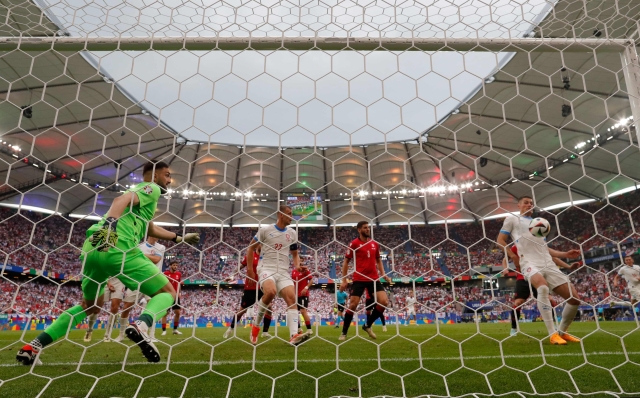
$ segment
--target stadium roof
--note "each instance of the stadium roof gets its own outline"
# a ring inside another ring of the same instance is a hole
[[[158,111],[96,69],[93,58],[74,53],[50,51],[39,53],[12,52],[0,54],[0,133],[5,144],[0,149],[0,175],[7,181],[0,191],[0,201],[80,215],[102,215],[119,188],[140,180],[140,167],[148,158],[170,161],[174,177],[172,198],[161,202],[158,219],[169,223],[254,225],[270,217],[281,199],[292,193],[320,194],[324,208],[324,225],[330,219],[339,224],[353,223],[364,217],[381,223],[467,221],[514,211],[516,196],[533,193],[540,207],[600,199],[634,186],[640,179],[638,141],[627,125],[631,112],[619,54],[607,52],[523,52],[507,56],[509,62],[492,75],[479,78],[480,89],[460,104],[451,105],[453,89],[438,89],[437,81],[427,83],[449,108],[444,115],[434,114],[441,121],[431,128],[421,110],[402,109],[401,121],[406,133],[401,143],[384,134],[397,127],[387,113],[383,119],[384,128],[364,130],[367,140],[359,142],[343,130],[329,129],[323,137],[300,129],[291,132],[309,137],[309,144],[292,147],[278,142],[278,133],[257,130],[238,143],[192,140],[179,129],[158,119]],[[637,25],[640,5],[630,1],[588,3],[586,10],[583,1],[560,1],[533,32],[543,37],[592,37],[595,28],[612,38],[629,38]],[[11,22],[0,26],[3,35],[49,36],[60,30],[32,4],[0,0],[0,16]],[[342,135],[351,145],[331,145],[333,135]],[[33,118],[24,118],[19,107],[32,105]],[[572,105],[570,116],[562,116],[562,105]],[[569,77],[570,87],[565,89],[562,77]]]

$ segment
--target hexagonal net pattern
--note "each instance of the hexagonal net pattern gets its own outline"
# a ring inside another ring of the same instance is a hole
[[[640,114],[640,68],[636,51],[640,5],[634,0],[499,0],[438,0],[391,3],[376,1],[223,1],[219,2],[0,0],[0,290],[0,396],[253,396],[532,396],[639,395],[640,362],[640,260],[640,152],[636,125]]]

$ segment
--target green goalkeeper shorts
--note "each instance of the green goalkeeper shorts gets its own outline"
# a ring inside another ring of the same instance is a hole
[[[106,252],[97,251],[87,239],[84,243],[81,258],[84,259],[82,286],[84,298],[91,301],[103,295],[107,280],[111,277],[117,277],[128,288],[132,290],[138,290],[145,295],[152,296],[168,283],[168,279],[151,260],[146,257],[139,248],[135,247],[125,252],[114,248]]]

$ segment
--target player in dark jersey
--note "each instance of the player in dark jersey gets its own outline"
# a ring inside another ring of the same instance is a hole
[[[365,303],[366,315],[369,316],[375,306],[375,300],[372,295],[369,294],[368,290],[365,290]],[[382,325],[382,331],[385,332],[387,331],[385,319],[384,315],[380,317],[380,318]]]
[[[233,333],[236,323],[240,321],[249,308],[262,298],[263,294],[262,290],[258,288],[257,282],[247,276],[245,279],[243,297],[242,295],[240,309],[233,318],[229,327],[223,337],[228,339]],[[263,330],[262,337],[272,337],[268,332],[270,327],[272,317],[271,306],[269,306],[269,310],[265,313],[263,321]],[[255,274],[260,258],[261,248],[259,245],[254,252],[253,266],[254,274]],[[241,263],[242,267],[246,267],[247,264],[246,254]]]
[[[511,312],[511,327],[510,336],[517,334],[517,320],[520,318],[522,305],[527,301],[532,294],[537,300],[537,289],[529,284],[520,270],[519,264],[515,265],[517,274],[516,279],[516,286],[514,296],[514,302],[512,311]],[[579,262],[570,265],[558,258],[551,257],[555,264],[562,268],[573,270],[577,269],[583,263]],[[518,257],[518,249],[514,244],[511,248],[511,251]],[[503,268],[508,269],[507,256],[503,260]],[[550,298],[552,307],[556,307],[556,303]]]
[[[345,289],[348,284],[347,276],[350,260],[355,257],[355,270],[353,274],[353,280],[350,299],[348,308],[345,312],[343,330],[339,340],[345,340],[356,309],[365,290],[375,299],[375,305],[362,328],[373,339],[377,338],[371,328],[377,319],[384,317],[384,311],[388,303],[388,297],[380,281],[380,277],[387,279],[380,256],[378,243],[371,240],[371,233],[368,221],[360,221],[357,225],[358,237],[352,241],[346,253],[342,268],[342,277],[341,290]]]
[[[178,268],[179,263],[176,261],[172,261],[169,265],[169,269],[163,272],[165,276],[166,276],[176,292],[176,298],[171,308],[173,311],[174,316],[173,327],[173,335],[178,335],[183,334],[178,330],[181,312],[180,297],[180,287],[182,279],[182,275]],[[168,311],[162,318],[162,336],[166,336],[167,320]]]
[[[311,272],[307,270],[299,271],[294,268],[292,272],[292,279],[296,285],[297,297],[297,307],[304,319],[307,330],[307,334],[312,334],[311,321],[308,313],[309,299],[309,288],[312,278]],[[302,333],[302,329],[300,328],[298,333]]]

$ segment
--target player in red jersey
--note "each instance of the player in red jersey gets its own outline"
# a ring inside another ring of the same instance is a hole
[[[245,279],[243,297],[242,295],[240,309],[233,318],[229,327],[223,337],[228,339],[233,333],[236,323],[240,321],[242,317],[252,305],[262,298],[263,294],[262,290],[258,288],[257,282],[247,276]],[[263,323],[263,330],[262,337],[272,337],[268,332],[271,324],[271,306],[269,306],[267,311],[264,316]],[[261,246],[258,246],[254,252],[253,259],[253,270],[255,275],[258,264],[260,260]],[[241,264],[242,268],[247,266],[247,258],[245,254]]]
[[[365,290],[374,298],[376,304],[368,316],[366,322],[363,326],[363,330],[373,339],[377,338],[371,328],[376,320],[383,317],[385,308],[388,304],[388,297],[380,281],[380,277],[387,279],[380,256],[378,243],[371,240],[371,233],[368,221],[360,221],[357,225],[358,237],[352,241],[345,257],[342,268],[342,278],[341,289],[345,289],[348,284],[347,276],[350,260],[355,256],[355,271],[353,275],[353,280],[349,305],[344,318],[343,330],[339,340],[345,340],[356,309]]]
[[[180,302],[180,288],[182,277],[181,271],[178,271],[178,261],[172,261],[169,266],[168,270],[164,271],[164,275],[168,278],[176,293],[176,298],[174,303],[171,308],[174,314],[173,329],[173,335],[181,335],[182,333],[178,330],[180,318],[181,309]],[[167,318],[167,314],[166,312],[162,319],[162,336],[166,336]]]
[[[524,276],[521,272],[519,264],[515,264],[517,274],[516,279],[516,287],[514,297],[514,308],[511,312],[511,327],[510,335],[514,335],[517,334],[517,325],[516,320],[520,318],[521,311],[521,307],[532,294],[537,300],[537,289],[531,285],[526,281]],[[557,266],[573,270],[577,269],[582,263],[578,262],[570,265],[558,258],[552,256],[552,259]],[[518,257],[518,249],[514,244],[511,248],[511,251]],[[503,258],[503,266],[507,271],[508,267],[507,257]],[[552,307],[556,307],[556,303],[550,299]]]
[[[309,305],[309,288],[312,278],[311,272],[307,270],[299,271],[294,268],[292,272],[292,279],[296,285],[297,297],[297,307],[304,319],[307,330],[307,334],[312,334],[311,321],[307,310]],[[299,327],[299,333],[302,333],[302,329]]]

